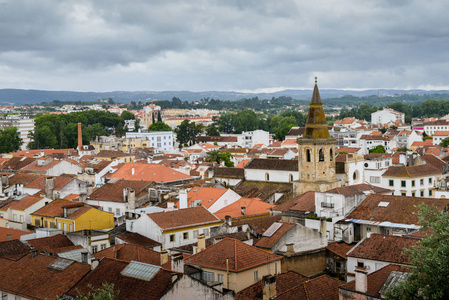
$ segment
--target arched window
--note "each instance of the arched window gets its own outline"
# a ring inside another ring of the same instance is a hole
[[[324,153],[323,149],[320,149],[319,152],[319,160],[320,162],[324,161]]]
[[[293,174],[290,174],[289,177],[289,181],[292,182],[293,182],[294,178],[293,179]]]
[[[311,151],[312,150],[308,149],[306,151],[306,160],[307,162],[311,162]]]
[[[333,151],[334,150],[330,149],[330,161],[334,160],[333,159]]]
[[[269,173],[265,173],[265,181],[269,181]]]

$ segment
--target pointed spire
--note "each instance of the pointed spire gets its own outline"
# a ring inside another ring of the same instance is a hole
[[[319,91],[317,84],[317,77],[315,77],[315,84],[313,93],[311,101],[311,104],[322,104]]]
[[[329,138],[330,136],[328,130],[328,126],[326,121],[318,87],[317,82],[317,77],[315,77],[315,84],[312,97],[311,102],[309,106],[308,118],[307,119],[305,132],[303,136],[305,138]]]

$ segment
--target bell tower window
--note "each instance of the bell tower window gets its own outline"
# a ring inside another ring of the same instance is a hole
[[[320,162],[324,161],[324,153],[323,149],[320,149],[319,152],[319,160]]]

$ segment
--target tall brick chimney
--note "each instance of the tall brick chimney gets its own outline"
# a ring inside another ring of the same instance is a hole
[[[82,141],[82,127],[81,123],[78,123],[78,151],[81,151],[82,149],[83,142]]]

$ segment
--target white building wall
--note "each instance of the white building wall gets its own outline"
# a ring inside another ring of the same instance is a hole
[[[214,213],[227,206],[235,202],[241,198],[243,198],[238,194],[229,188],[215,203],[211,205],[208,209],[211,213]]]
[[[155,148],[168,151],[173,150],[174,136],[173,131],[153,131],[149,132],[126,132],[126,138],[142,138],[149,141],[149,146]]]
[[[248,181],[254,181],[273,182],[277,182],[288,183],[299,180],[299,173],[294,171],[289,171],[269,170],[249,169],[245,169],[245,179]],[[269,180],[266,180],[266,174],[270,175],[269,176]],[[292,160],[292,164],[297,163],[297,161]],[[293,180],[291,180],[291,175],[292,177]]]
[[[386,108],[382,110],[375,112],[371,114],[371,123],[374,124],[385,124],[391,122],[395,123],[394,122],[398,120],[404,122],[405,122],[405,114],[401,113],[394,112],[390,109]]]
[[[82,172],[82,168],[76,165],[75,165],[63,160],[60,161],[60,162],[51,168],[47,171],[47,175],[52,176],[59,176],[63,174],[71,174],[75,175]]]
[[[435,198],[434,188],[436,183],[441,177],[441,175],[429,175],[421,177],[406,178],[388,177],[382,177],[382,187],[388,189],[394,190],[394,195],[401,196],[409,196]],[[403,186],[403,182],[405,182],[405,186]]]

